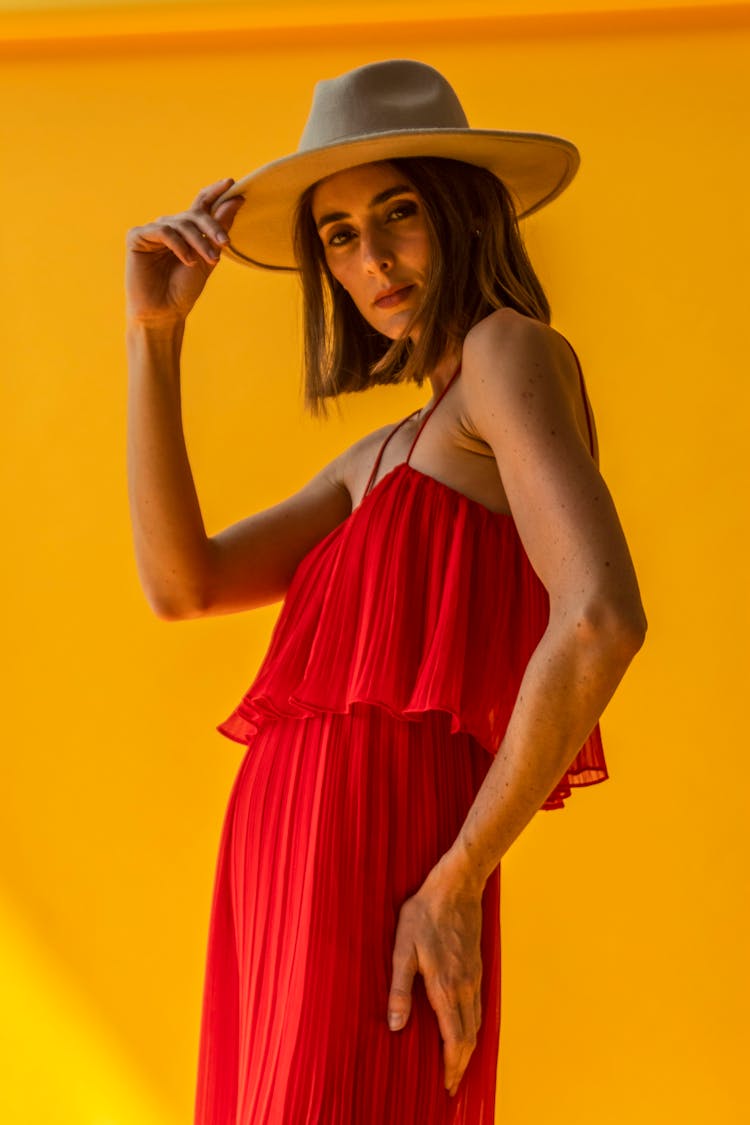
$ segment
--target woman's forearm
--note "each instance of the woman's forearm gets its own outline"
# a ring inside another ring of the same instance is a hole
[[[210,551],[188,458],[181,419],[180,354],[185,321],[166,319],[162,321],[128,321],[127,340],[129,374],[127,454],[128,487],[136,560],[141,583],[154,613],[168,620],[197,615],[206,581]]]
[[[570,765],[599,718],[643,640],[646,630],[600,620],[596,625],[551,622],[527,666],[506,733],[463,824],[449,857],[459,865],[463,877],[482,886],[508,849],[540,807]]]

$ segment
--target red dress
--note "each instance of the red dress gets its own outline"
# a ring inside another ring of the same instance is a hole
[[[493,1125],[500,1022],[500,866],[489,879],[483,895],[482,1020],[477,1043],[454,1099],[444,1089],[443,1041],[420,974],[414,980],[411,1014],[404,1030],[391,1032],[386,1019],[398,909],[455,840],[505,731],[527,662],[546,628],[550,606],[509,515],[497,513],[409,465],[426,417],[405,460],[372,487],[387,439],[380,448],[362,503],[303,558],[291,582],[262,665],[242,701],[217,730],[248,747],[232,789],[221,836],[209,931],[195,1109],[196,1125]],[[608,777],[598,724],[542,808],[562,808],[573,786],[591,785]]]

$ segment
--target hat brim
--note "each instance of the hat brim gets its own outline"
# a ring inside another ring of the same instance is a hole
[[[577,148],[567,139],[543,134],[519,133],[472,129],[460,130],[435,129],[416,132],[391,132],[357,138],[281,158],[238,180],[215,202],[214,211],[222,202],[241,194],[247,202],[236,215],[224,253],[242,264],[273,270],[296,270],[292,230],[295,211],[300,195],[312,184],[343,169],[367,163],[401,157],[435,156],[463,161],[489,169],[509,188],[519,220],[528,216],[556,198],[570,183],[577,171],[581,160]]]

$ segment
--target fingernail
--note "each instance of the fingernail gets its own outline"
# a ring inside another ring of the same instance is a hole
[[[220,243],[225,243],[229,241],[228,235],[223,231],[216,234],[217,241],[222,242]]]
[[[397,1029],[401,1027],[403,1022],[403,1015],[395,1012],[390,1012],[388,1015],[388,1022],[391,1029]]]

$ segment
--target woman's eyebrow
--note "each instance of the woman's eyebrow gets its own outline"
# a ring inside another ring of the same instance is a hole
[[[389,188],[382,191],[373,197],[369,204],[369,208],[371,209],[387,201],[394,196],[414,192],[414,188],[407,184],[401,184]],[[318,230],[329,223],[342,220],[350,217],[349,213],[343,212],[332,212],[322,216],[318,221],[316,225]]]

